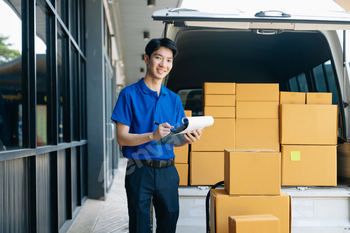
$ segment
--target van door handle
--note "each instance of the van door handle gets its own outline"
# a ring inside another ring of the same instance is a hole
[[[277,29],[252,29],[252,33],[253,32],[260,35],[275,35],[283,33],[283,30]]]
[[[265,11],[261,11],[256,13],[255,16],[256,17],[291,17],[291,15],[278,10],[269,10]],[[281,14],[280,16],[276,15],[268,15],[265,13],[269,13],[271,12],[275,13],[279,13]]]

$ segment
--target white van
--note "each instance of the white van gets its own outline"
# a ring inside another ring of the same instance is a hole
[[[165,22],[164,36],[174,40],[178,46],[179,54],[174,60],[174,66],[164,83],[169,89],[180,95],[185,109],[192,110],[193,116],[202,115],[202,83],[207,82],[266,83],[279,83],[281,91],[306,92],[333,92],[333,104],[337,104],[339,109],[338,150],[338,175],[344,178],[338,178],[338,187],[282,187],[282,190],[292,196],[291,223],[293,233],[325,232],[330,233],[350,232],[350,190],[347,183],[350,177],[350,114],[348,105],[350,96],[347,92],[350,90],[348,70],[349,66],[345,58],[343,30],[350,30],[350,14],[330,0],[319,1],[301,0],[285,1],[227,1],[219,1],[210,1],[211,5],[204,3],[188,8],[165,9],[154,12],[152,19]],[[179,189],[181,208],[177,232],[205,232],[204,198],[207,192],[201,187],[184,187]]]

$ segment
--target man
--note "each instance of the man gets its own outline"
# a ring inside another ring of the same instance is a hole
[[[145,77],[121,91],[113,113],[111,119],[117,123],[117,140],[122,149],[124,157],[129,158],[125,180],[125,186],[128,200],[129,222],[129,233],[149,233],[151,229],[150,222],[150,205],[152,196],[157,220],[157,233],[175,233],[179,210],[178,190],[179,178],[174,162],[173,145],[152,145],[157,141],[169,134],[172,129],[181,125],[183,116],[185,118],[184,110],[179,96],[168,89],[161,84],[164,78],[172,69],[173,59],[177,53],[176,44],[168,38],[153,39],[146,45],[144,58],[147,69]],[[197,141],[201,136],[201,131],[197,129],[185,135],[186,141],[178,144],[180,146]],[[154,122],[160,123],[158,126]]]

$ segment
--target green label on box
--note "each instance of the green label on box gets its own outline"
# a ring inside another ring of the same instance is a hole
[[[291,151],[291,161],[300,161],[300,151]]]

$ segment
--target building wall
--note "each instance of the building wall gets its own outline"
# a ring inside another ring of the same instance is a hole
[[[106,109],[111,109],[111,103],[106,107],[106,80],[115,80],[115,69],[112,65],[111,39],[112,35],[108,32],[108,26],[102,1],[69,0],[0,0],[0,18],[3,25],[0,30],[0,46],[7,48],[0,51],[0,233],[17,232],[65,232],[88,198],[105,199],[117,165],[116,140],[110,136],[112,127]],[[112,142],[109,146],[106,139]]]

